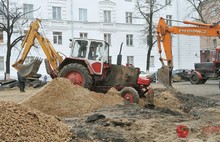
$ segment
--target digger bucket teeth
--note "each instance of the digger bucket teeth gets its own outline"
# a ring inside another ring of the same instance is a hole
[[[34,59],[29,63],[24,65],[22,64],[21,64],[17,67],[19,68],[18,72],[20,73],[21,77],[29,77],[34,75],[37,74],[37,73],[42,62],[42,59],[40,58],[36,58]]]
[[[168,66],[164,66],[162,67],[159,69],[158,69],[157,73],[157,77],[160,83],[161,83],[166,87],[172,87],[171,78],[172,80],[172,71]]]

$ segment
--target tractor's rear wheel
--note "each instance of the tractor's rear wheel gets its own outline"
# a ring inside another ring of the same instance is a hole
[[[92,84],[92,78],[88,71],[86,67],[80,64],[74,63],[72,63],[67,65],[62,68],[59,74],[59,77],[63,77],[69,79],[73,84],[77,85],[90,89]]]
[[[139,99],[139,94],[138,93],[134,88],[130,87],[124,87],[120,92],[121,97],[123,97],[123,98],[131,103],[137,103],[138,105]]]
[[[190,77],[190,82],[193,84],[199,84],[200,82],[200,80],[197,74],[195,73],[193,73]]]

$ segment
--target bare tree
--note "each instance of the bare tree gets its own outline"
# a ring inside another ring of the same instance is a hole
[[[217,15],[219,15],[220,13],[220,1],[218,0],[187,0],[187,1],[190,5],[189,9],[190,8],[191,9],[189,13],[189,17],[193,13],[197,13],[199,17],[197,18],[193,18],[196,19],[198,21],[200,21],[204,23],[210,23],[214,21],[219,22],[215,20]]]
[[[157,13],[164,8],[171,4],[171,0],[162,0],[164,1],[158,0],[136,0],[136,8],[141,15],[146,21],[147,25],[146,23],[145,36],[145,40],[147,39],[148,50],[147,55],[147,62],[146,71],[149,71],[150,65],[150,60],[151,52],[152,48],[156,42],[156,37],[155,39],[156,33],[156,29],[154,19],[156,13]]]
[[[32,12],[36,11],[36,10],[25,12],[27,13],[23,13],[21,9],[23,8],[18,7],[18,4],[14,3],[10,3],[9,0],[1,0],[0,3],[0,16],[1,14],[0,21],[0,30],[6,32],[7,34],[7,42],[6,47],[7,45],[6,61],[6,65],[5,78],[8,79],[10,78],[10,62],[11,52],[12,48],[25,36],[20,36],[13,40],[12,39],[12,35],[14,32],[15,25],[17,24],[19,19],[20,19],[25,15]],[[28,21],[23,21],[21,24],[21,25],[27,22]]]

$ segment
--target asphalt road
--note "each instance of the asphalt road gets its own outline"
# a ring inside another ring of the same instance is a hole
[[[173,85],[174,88],[179,91],[186,94],[193,94],[197,96],[204,96],[209,98],[216,99],[220,100],[220,93],[219,84],[219,80],[207,80],[207,82],[205,84],[193,85],[188,81],[180,82],[174,82]],[[162,84],[158,83],[159,84],[153,83],[150,85],[154,88],[165,88]]]

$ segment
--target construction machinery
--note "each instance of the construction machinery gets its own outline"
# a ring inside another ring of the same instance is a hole
[[[162,66],[158,71],[158,78],[161,83],[168,87],[172,86],[171,80],[172,76],[173,62],[172,55],[171,34],[179,34],[193,36],[205,36],[216,37],[220,37],[220,25],[216,24],[207,24],[203,23],[186,21],[181,21],[185,24],[190,25],[188,26],[168,26],[165,21],[165,19],[161,17],[158,23],[157,28],[158,51],[160,55],[160,60],[162,64]],[[219,77],[220,73],[220,48],[216,48],[216,56],[214,62],[200,63],[196,63],[195,65],[195,69],[192,74],[190,78],[191,83],[194,84],[200,84],[205,83],[207,79],[212,77],[216,78]],[[162,52],[161,43],[161,41],[163,45],[166,58],[163,58],[161,54]],[[166,66],[164,62],[165,61],[167,62]]]
[[[41,22],[38,18],[36,21],[32,22],[24,40],[22,44],[23,52],[21,58],[12,65],[16,69],[18,70],[23,77],[27,77],[36,74],[40,66],[41,60],[37,58],[27,65],[23,65],[25,59],[27,55],[30,50],[34,45],[34,41],[36,38],[40,45],[46,56],[45,62],[47,73],[53,78],[59,77],[63,77],[69,79],[73,84],[82,86],[96,92],[101,92],[105,93],[112,87],[116,88],[120,93],[122,97],[132,103],[138,103],[139,99],[139,96],[142,96],[147,93],[152,93],[152,90],[149,88],[150,84],[150,79],[143,77],[139,77],[140,72],[140,68],[131,67],[127,67],[121,64],[121,54],[119,57],[118,64],[111,64],[109,60],[109,44],[103,40],[87,39],[75,38],[70,40],[71,42],[70,46],[71,50],[69,57],[62,57],[53,47],[49,40],[43,36],[38,32]]]

